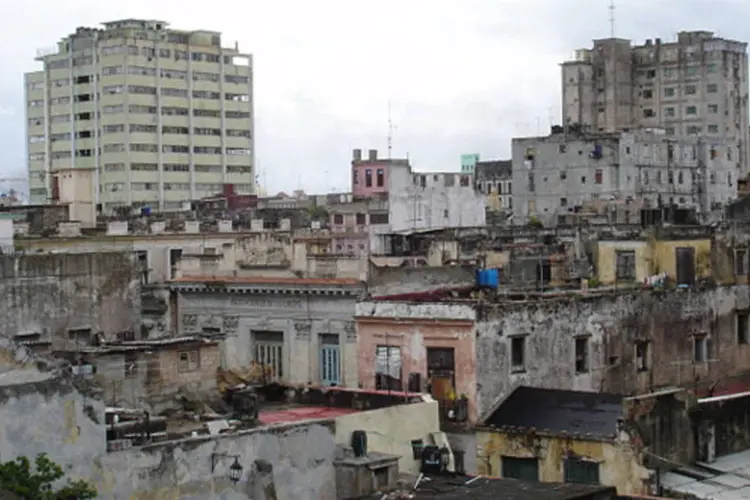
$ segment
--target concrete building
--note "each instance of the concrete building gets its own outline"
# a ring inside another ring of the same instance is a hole
[[[162,21],[129,19],[104,23],[104,29],[80,28],[60,41],[55,49],[37,51],[42,70],[25,74],[29,185],[32,205],[59,200],[63,187],[55,180],[61,171],[86,170],[91,172],[93,192],[81,196],[108,212],[120,206],[148,207],[161,210],[180,210],[187,201],[221,192],[224,184],[234,184],[240,194],[254,191],[254,154],[252,72],[252,57],[234,48],[222,47],[220,33],[205,30],[189,31],[171,29]]]
[[[485,226],[486,218],[483,196],[475,190],[471,173],[415,172],[408,159],[379,159],[377,150],[369,150],[367,159],[363,159],[361,149],[354,149],[352,163],[352,202],[329,207],[330,224],[334,231],[347,233],[336,244],[357,254],[383,253],[382,242],[378,235],[393,232],[415,230],[432,230],[453,227]],[[359,204],[353,211],[352,204]]]
[[[709,139],[704,136],[669,136],[658,130],[648,131],[604,133],[566,133],[557,130],[547,137],[517,138],[512,142],[514,224],[525,224],[535,218],[546,224],[555,224],[561,216],[577,212],[587,203],[594,202],[620,203],[648,207],[675,205],[681,208],[695,208],[698,213],[707,214],[736,198],[738,174],[736,167],[738,149],[732,140],[719,137]]]
[[[630,40],[614,38],[595,40],[592,49],[577,50],[575,60],[562,63],[562,113],[564,126],[578,125],[596,132],[611,132],[660,127],[666,130],[668,135],[700,135],[709,139],[728,138],[738,154],[733,159],[738,174],[746,175],[750,168],[748,161],[748,74],[747,43],[721,38],[709,31],[679,32],[676,42],[664,42],[659,38],[648,40],[642,45],[632,46]]]
[[[480,154],[462,154],[461,157],[461,173],[473,174],[475,170],[475,167],[480,160]]]
[[[356,302],[363,293],[362,283],[352,279],[324,279],[212,276],[184,276],[173,281],[169,287],[177,293],[177,315],[180,319],[179,332],[185,335],[219,333],[226,336],[222,346],[222,366],[232,368],[246,368],[257,362],[272,367],[274,380],[284,383],[330,385],[357,387],[357,336],[353,318]]]
[[[506,212],[510,213],[513,209],[512,188],[512,160],[493,160],[491,161],[479,161],[475,164],[474,171],[474,182],[475,188],[485,194],[486,207],[489,212]]]

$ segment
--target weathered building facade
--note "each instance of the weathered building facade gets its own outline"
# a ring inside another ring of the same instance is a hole
[[[140,285],[136,264],[131,254],[119,252],[68,254],[17,254],[0,256],[0,292],[3,302],[0,312],[3,333],[20,341],[47,343],[54,349],[88,344],[100,333],[106,339],[114,339],[123,332],[138,330],[140,321]]]
[[[363,290],[360,281],[349,279],[264,278],[196,277],[186,276],[173,281],[169,286],[176,294],[178,325],[181,334],[221,333],[225,336],[222,349],[222,366],[230,368],[248,367],[253,362],[272,366],[274,378],[284,383],[357,386],[357,337],[353,317],[356,303]]]

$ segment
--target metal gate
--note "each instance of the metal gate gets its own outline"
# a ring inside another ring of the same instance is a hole
[[[255,361],[261,365],[270,367],[271,371],[271,376],[273,380],[280,380],[283,376],[283,343],[271,342],[256,342],[255,347]]]
[[[323,345],[320,349],[320,375],[322,384],[327,386],[340,384],[340,351],[338,345]]]

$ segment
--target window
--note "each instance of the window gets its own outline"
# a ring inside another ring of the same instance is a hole
[[[747,275],[747,249],[735,250],[734,261],[734,270],[736,276],[743,276]]]
[[[365,174],[365,187],[372,187],[372,173],[371,169],[366,169]]]
[[[377,169],[376,174],[376,183],[377,187],[383,187],[384,185],[384,170],[382,169]]]
[[[375,387],[379,390],[401,390],[402,382],[402,371],[401,348],[397,346],[378,345],[376,348],[375,359]]]
[[[717,114],[718,112],[718,105],[716,104],[708,104],[707,109],[709,114]]]
[[[511,373],[524,372],[525,370],[525,348],[526,336],[518,336],[510,338],[511,344]]]
[[[749,330],[750,326],[749,315],[747,311],[742,312],[736,312],[736,333],[737,343],[741,345],[747,345],[750,338],[750,332]]]
[[[251,97],[247,94],[239,94],[225,93],[225,100],[229,101],[240,102],[249,102]]]
[[[719,132],[719,128],[718,125],[708,125],[707,128],[707,132],[710,134],[716,134]]]
[[[186,98],[188,94],[187,89],[182,89],[165,87],[161,89],[161,96],[172,97]]]
[[[697,334],[693,336],[694,350],[694,362],[707,362],[709,355],[708,348],[709,341],[706,334]]]
[[[198,370],[200,367],[200,350],[196,349],[197,350],[183,351],[179,353],[179,359],[178,372],[189,372]]]
[[[124,132],[124,125],[120,124],[118,125],[104,125],[102,128],[102,132],[103,134],[114,133]]]
[[[686,133],[689,135],[695,135],[700,134],[701,130],[701,126],[690,126],[686,127]]]
[[[589,372],[589,339],[586,337],[580,337],[575,339],[575,370],[577,374]]]
[[[383,213],[370,213],[370,224],[374,225],[387,224],[389,223],[389,218],[387,212]]]
[[[344,218],[343,214],[337,214],[334,214],[333,219],[334,224],[337,225],[342,225],[344,222]]]
[[[156,87],[145,86],[129,85],[127,89],[129,93],[133,94],[156,95]]]
[[[695,85],[686,85],[685,88],[685,94],[688,95],[695,95],[697,91],[697,89]]]
[[[246,119],[250,117],[250,113],[246,111],[225,111],[225,118],[232,119]]]
[[[225,82],[229,83],[242,84],[248,84],[249,82],[249,78],[248,76],[240,75],[227,75],[229,74],[225,75]]]
[[[600,169],[596,169],[595,174],[595,184],[597,184],[599,185],[603,183],[603,171]]]
[[[675,108],[673,107],[666,107],[664,111],[665,111],[665,116],[668,117],[674,117],[675,115]]]
[[[564,459],[564,483],[571,483],[595,485],[600,484],[599,471],[599,463],[593,461],[581,459],[576,457],[569,457]]]
[[[516,479],[526,481],[535,482],[539,482],[539,464],[537,458],[522,458],[503,456],[502,459],[502,478]]]
[[[653,97],[653,91],[650,89],[645,89],[647,90],[643,90],[643,98],[648,99],[654,98]]]
[[[616,250],[616,279],[624,281],[634,281],[636,277],[635,268],[635,250]]]
[[[130,151],[137,152],[149,152],[154,153],[158,151],[158,146],[155,144],[150,144],[130,143]]]
[[[706,88],[707,93],[717,93],[718,91],[718,85],[714,83],[710,84],[708,84]]]
[[[366,225],[366,214],[362,213],[357,213],[356,216],[356,224],[360,226],[362,226]]]
[[[129,129],[130,133],[156,133],[157,129],[156,125],[131,124],[130,123]]]
[[[673,127],[666,127],[665,130],[665,135],[672,136],[675,134],[675,128]]]
[[[664,97],[674,97],[675,95],[675,88],[671,87],[666,87],[668,88],[664,88]]]
[[[560,199],[559,203],[561,207],[567,207],[567,198],[560,198]]]
[[[225,154],[229,156],[251,156],[251,150],[248,148],[225,148]]]
[[[653,109],[649,108],[645,108],[644,110],[643,108],[643,114],[644,118],[651,118],[655,117],[655,113]]]
[[[648,371],[649,363],[649,346],[648,341],[640,340],[635,342],[635,363],[636,371],[641,372]]]
[[[706,72],[709,73],[715,73],[717,72],[717,68],[716,64],[707,64],[706,67]]]
[[[697,113],[697,107],[695,106],[687,106],[686,109],[686,114],[689,115],[696,115]]]
[[[103,154],[104,153],[122,152],[126,149],[124,144],[107,144],[102,147]]]

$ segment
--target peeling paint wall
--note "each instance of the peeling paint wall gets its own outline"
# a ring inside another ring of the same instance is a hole
[[[453,348],[455,364],[454,379],[456,397],[465,394],[469,401],[469,420],[473,422],[477,415],[474,403],[476,391],[476,359],[474,325],[475,312],[472,306],[439,304],[435,303],[417,304],[390,302],[364,302],[357,304],[356,313],[358,344],[358,368],[360,385],[365,388],[375,388],[375,366],[377,346],[401,347],[401,383],[406,389],[410,373],[419,373],[425,390],[428,379],[427,349],[432,348]]]
[[[638,454],[627,441],[591,441],[550,436],[533,436],[526,433],[516,434],[497,431],[477,431],[477,452],[478,474],[483,475],[502,477],[502,457],[527,458],[537,458],[539,462],[539,481],[565,483],[564,468],[564,459],[569,455],[598,462],[601,485],[615,486],[619,494],[645,495],[649,493],[648,489],[649,471],[640,465]]]
[[[750,363],[750,345],[737,342],[736,311],[750,307],[747,287],[722,287],[706,290],[646,291],[595,296],[578,295],[525,302],[479,306],[477,330],[477,404],[481,416],[518,385],[571,390],[602,391],[625,394],[642,394],[668,386],[685,386],[705,389],[715,383],[720,386],[742,383],[740,377],[747,374]],[[511,342],[517,336],[525,338],[524,367],[511,368]],[[588,339],[587,369],[577,373],[575,358],[575,338]],[[705,361],[695,361],[695,335],[705,334],[710,341],[709,352]],[[645,371],[636,367],[636,339],[648,344]]]
[[[4,298],[0,310],[0,327],[6,335],[11,336],[22,333],[37,333],[58,348],[69,346],[68,329],[90,329],[94,333],[101,332],[109,339],[113,339],[116,333],[128,330],[140,331],[140,283],[135,263],[129,254],[122,252],[101,253],[69,254],[31,254],[11,256],[0,256],[0,296]]]

